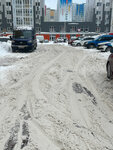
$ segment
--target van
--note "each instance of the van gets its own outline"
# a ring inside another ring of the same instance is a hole
[[[25,28],[18,28],[13,30],[13,35],[11,39],[12,41],[12,46],[11,44],[12,48],[12,52],[18,52],[16,51],[23,52],[27,52],[35,50],[37,46],[36,36],[35,34],[35,30],[32,28],[27,28],[29,29]]]

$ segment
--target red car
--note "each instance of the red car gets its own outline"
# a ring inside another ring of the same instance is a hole
[[[113,79],[113,47],[110,51],[111,53],[109,57],[106,65],[107,71],[107,76],[109,79]]]

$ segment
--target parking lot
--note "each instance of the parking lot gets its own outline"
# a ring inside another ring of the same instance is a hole
[[[102,150],[113,149],[113,128],[113,91],[112,93],[113,85],[113,81],[107,79],[106,66],[107,59],[110,53],[111,52],[102,53],[95,49],[86,49],[82,47],[73,47],[65,43],[50,43],[38,44],[37,50],[32,53],[11,53],[10,51],[0,56],[0,114],[4,114],[0,118],[0,149],[6,150],[9,144],[11,148],[13,143],[15,147],[14,150],[16,150],[23,146],[22,139],[26,140],[25,148],[29,150],[37,149],[43,150],[47,149],[52,150],[76,150],[74,149],[84,150],[88,149],[93,150]],[[25,136],[21,134],[25,132]],[[24,125],[26,128],[22,129]]]

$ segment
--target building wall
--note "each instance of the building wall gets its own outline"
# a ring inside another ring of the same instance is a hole
[[[16,7],[13,7],[16,5],[14,5],[16,1],[17,0],[0,0],[0,32],[12,31],[13,27],[13,23],[14,21],[14,26],[16,26],[16,21],[17,23],[16,17],[13,16],[16,16]],[[31,0],[32,3],[33,1],[33,13],[34,15],[32,16],[34,25],[35,25],[37,31],[38,31],[42,30],[40,29],[41,23],[44,19],[44,10],[45,0]],[[19,13],[18,18],[22,18],[22,17]],[[24,22],[23,25],[25,25]],[[17,9],[19,9],[18,7]],[[14,11],[14,15],[13,13]],[[25,10],[25,7],[24,8]],[[28,19],[28,16],[27,17]],[[22,21],[23,23],[23,20]]]
[[[95,5],[94,7],[95,1],[96,0],[86,0],[85,13],[85,21],[88,22],[92,22],[93,20],[94,11]]]
[[[85,33],[90,32],[94,32],[95,30],[95,24],[92,22],[75,22],[77,23],[73,22],[42,22],[42,32],[48,32],[52,33],[57,32],[62,33],[67,32],[71,33],[69,32],[73,33],[77,32],[79,33],[78,31],[80,30],[82,32],[87,32]]]
[[[60,22],[64,21],[65,22],[71,22],[72,20],[72,0],[58,0],[57,8],[58,16],[58,21]]]
[[[57,20],[57,11],[53,9],[47,8],[45,6],[45,10],[44,21],[47,22],[56,22]]]
[[[111,23],[110,28],[110,32],[113,33],[113,0],[111,0]]]
[[[12,29],[12,9],[11,0],[0,0],[0,32],[2,32],[11,31]]]
[[[13,24],[14,28],[19,27],[25,26],[34,27],[34,13],[33,8],[34,4],[32,0],[25,0],[27,1],[22,0],[16,1],[18,0],[12,0],[13,14]]]
[[[95,0],[94,16],[94,20],[93,20],[95,23],[96,27],[96,31],[99,32],[108,32],[110,31],[111,19],[111,11],[112,13],[111,9],[112,11],[111,6],[111,0]]]
[[[72,8],[72,21],[79,22],[85,22],[85,4],[79,4],[73,3]]]
[[[44,16],[45,4],[45,0],[35,0],[34,9],[34,16],[35,20],[34,18],[35,23],[35,27],[37,32],[41,32],[41,22],[45,21],[44,20]]]

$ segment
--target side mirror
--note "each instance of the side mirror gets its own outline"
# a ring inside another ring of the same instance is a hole
[[[113,46],[110,50],[111,53],[113,53]]]

